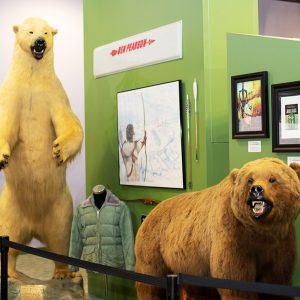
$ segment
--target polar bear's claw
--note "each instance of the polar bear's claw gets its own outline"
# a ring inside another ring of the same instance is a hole
[[[3,156],[2,154],[3,158],[4,159],[0,160],[0,170],[4,169],[7,165],[8,163],[8,161],[9,155],[3,154]]]
[[[59,166],[63,164],[68,161],[71,155],[70,156],[70,151],[69,149],[71,140],[67,139],[64,137],[59,137],[58,139],[53,142],[52,155],[55,160],[56,160],[57,166]]]
[[[64,162],[64,160],[60,160],[57,164],[59,166],[63,164]]]
[[[56,150],[58,151],[53,152],[53,157],[57,159],[60,158],[60,150]]]
[[[56,268],[55,270],[52,278],[55,279],[64,279],[69,278],[67,279],[74,278],[75,276],[74,272],[72,272],[67,270],[63,268],[59,269]]]
[[[0,170],[4,169],[7,166],[9,158],[10,158],[10,148],[8,143],[7,142],[7,141],[0,139]]]
[[[55,144],[54,146],[53,144],[53,157],[56,161],[57,162],[57,166],[59,166],[63,164],[66,160],[65,158],[64,160],[64,156],[63,153],[59,147],[59,144]]]

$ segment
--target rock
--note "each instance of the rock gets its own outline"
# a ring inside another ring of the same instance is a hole
[[[83,281],[82,277],[78,277],[70,279],[55,279],[44,281],[45,280],[34,279],[24,275],[21,279],[8,278],[8,299],[11,300],[85,300],[84,296]]]

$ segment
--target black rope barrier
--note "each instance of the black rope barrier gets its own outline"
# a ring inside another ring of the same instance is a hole
[[[201,277],[184,274],[178,274],[178,284],[185,284],[203,287],[222,288],[227,289],[244,291],[265,294],[285,296],[291,296],[293,297],[300,296],[300,287],[290,286],[257,282],[224,279],[205,277]]]
[[[71,265],[97,272],[102,273],[109,275],[131,280],[133,281],[137,281],[156,286],[162,288],[166,288],[167,284],[166,278],[161,278],[135,272],[121,269],[99,264],[81,260],[58,254],[35,248],[24,245],[7,240],[2,243],[7,246],[15,249],[20,251],[35,255],[66,264]]]
[[[35,248],[10,241],[7,236],[0,236],[1,260],[1,299],[7,299],[7,255],[9,247],[13,248],[20,251],[63,263],[69,265],[75,266],[89,270],[134,281],[136,281],[155,286],[161,288],[166,289],[166,298],[172,300],[178,299],[179,285],[191,285],[205,287],[219,288],[266,294],[285,296],[300,297],[300,287],[282,285],[256,282],[233,280],[204,277],[200,277],[184,274],[172,274],[165,277],[156,277],[144,274],[103,265],[81,260]]]

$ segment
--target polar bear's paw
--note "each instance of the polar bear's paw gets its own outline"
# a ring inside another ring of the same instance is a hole
[[[0,170],[4,169],[7,165],[8,163],[9,155],[3,154],[2,153],[2,158],[0,160]]]
[[[70,134],[67,136],[62,136],[57,138],[53,143],[53,156],[56,160],[57,161],[57,165],[59,166],[70,160],[75,157],[75,156],[78,152],[80,149],[82,137],[80,135]]]
[[[55,158],[58,166],[62,164],[63,164],[63,162],[67,159],[63,157],[62,151],[60,145],[58,143],[54,143],[53,146],[53,158]]]
[[[0,170],[4,169],[7,166],[9,157],[10,157],[10,148],[7,142],[3,140],[0,139]]]
[[[53,275],[53,279],[68,279],[77,277],[81,276],[80,274],[78,275],[76,274],[80,272],[72,272],[67,269],[63,268],[59,269],[60,268],[56,268],[54,273]]]

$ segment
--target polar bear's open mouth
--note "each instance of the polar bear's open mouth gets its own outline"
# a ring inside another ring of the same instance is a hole
[[[35,58],[39,60],[40,59],[42,59],[45,51],[45,49],[39,51],[37,50],[33,47],[32,46],[31,50],[34,57]]]
[[[35,59],[39,60],[43,58],[45,50],[46,50],[46,43],[44,39],[42,38],[38,38],[35,42],[33,46],[31,46],[31,50],[32,54],[33,55]]]
[[[254,198],[250,196],[247,201],[247,204],[250,206],[252,215],[255,219],[259,220],[263,220],[264,219],[268,216],[272,209],[273,205],[271,202],[263,198],[257,199]]]

